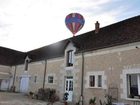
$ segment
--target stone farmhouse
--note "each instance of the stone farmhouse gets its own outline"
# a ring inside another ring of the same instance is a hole
[[[35,92],[40,88],[55,88],[59,97],[61,101],[65,92],[69,92],[68,99],[69,102],[78,102],[79,99],[86,105],[92,97],[96,97],[97,104],[99,104],[99,99],[103,100],[105,95],[105,94],[109,94],[118,102],[132,104],[136,102],[140,101],[140,16],[136,16],[131,18],[130,18],[108,26],[101,28],[99,26],[99,22],[95,23],[95,30],[73,37],[60,41],[50,45],[46,46],[27,52],[21,52],[6,48],[0,46],[0,90],[9,90],[13,86],[15,86],[15,91],[25,93],[31,91]]]

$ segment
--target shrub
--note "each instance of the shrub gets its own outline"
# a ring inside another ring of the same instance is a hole
[[[38,88],[38,92],[37,95],[38,99],[50,102],[52,103],[59,100],[59,98],[56,94],[56,90],[54,89],[46,88],[42,89],[44,88],[40,88],[39,90]]]
[[[95,98],[91,98],[89,101],[89,104],[92,105],[90,104],[95,105],[96,103],[96,97],[93,97]]]

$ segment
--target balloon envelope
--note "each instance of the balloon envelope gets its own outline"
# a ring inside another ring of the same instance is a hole
[[[75,34],[80,30],[81,30],[84,25],[85,21],[83,16],[81,14],[77,13],[72,13],[68,15],[67,15],[65,19],[65,23],[67,27],[73,34],[74,35]]]

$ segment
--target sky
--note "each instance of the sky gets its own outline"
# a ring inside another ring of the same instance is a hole
[[[94,30],[95,28],[95,22],[99,20],[100,26],[100,27],[104,27],[111,24],[130,18],[136,16],[140,15],[140,0],[0,0],[0,46],[20,51],[25,52],[39,48],[59,41],[65,39],[69,38],[73,36],[71,32],[69,31],[65,25],[65,18],[68,14],[73,13],[78,13],[82,14],[85,20],[85,24],[83,27],[76,35],[77,36],[83,33]]]

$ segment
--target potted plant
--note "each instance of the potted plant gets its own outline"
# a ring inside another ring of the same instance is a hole
[[[89,105],[95,105],[96,103],[96,97],[92,98],[89,100]]]

